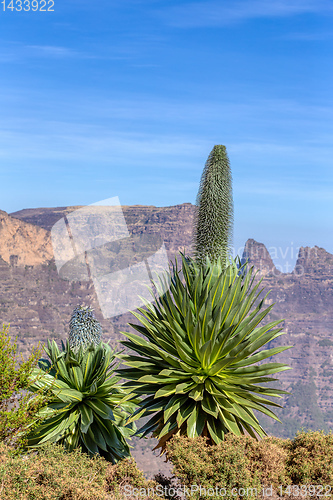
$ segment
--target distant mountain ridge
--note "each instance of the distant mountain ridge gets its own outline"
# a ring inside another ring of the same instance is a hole
[[[149,226],[154,229],[155,224],[159,224],[159,231],[170,253],[175,254],[184,248],[188,250],[191,246],[192,226],[195,210],[195,206],[190,203],[186,203],[168,207],[160,207],[140,205],[122,206],[122,210],[130,233],[149,231]],[[49,232],[58,220],[83,206],[70,206],[68,207],[58,207],[25,209],[9,214],[0,210],[0,219],[1,214],[44,229]],[[320,247],[300,247],[295,267],[292,273],[299,274],[305,272],[322,272],[327,275],[333,275],[333,256]],[[277,277],[281,272],[275,266],[267,249],[263,243],[259,243],[250,238],[245,245],[242,258],[256,266],[264,274],[273,273]],[[47,248],[46,261],[53,253],[52,249]],[[174,228],[175,220],[179,223]]]
[[[266,304],[275,303],[270,319],[284,318],[283,327],[286,334],[273,341],[272,346],[292,344],[296,346],[276,356],[273,361],[288,363],[293,369],[282,373],[279,378],[283,388],[292,391],[293,395],[285,399],[285,409],[279,411],[285,426],[274,424],[268,419],[265,428],[277,435],[288,437],[302,425],[328,429],[333,423],[333,255],[318,247],[300,248],[294,272],[282,275],[276,268],[264,244],[249,238],[244,249],[243,260],[248,259],[259,271],[258,277],[263,278],[262,285],[270,292]],[[0,211],[0,322],[11,323],[11,333],[18,336],[21,348],[25,352],[40,339],[43,343],[48,338],[60,339],[65,337],[71,312],[78,303],[85,303],[93,306],[102,324],[105,338],[113,341],[122,337],[120,332],[128,329],[127,322],[135,323],[135,318],[129,313],[111,319],[103,319],[94,289],[88,281],[69,282],[60,278],[55,267],[50,239],[50,230],[56,221],[80,207],[30,208],[9,215]],[[191,255],[192,227],[195,206],[189,203],[168,207],[143,206],[139,205],[122,207],[130,235],[146,234],[160,236],[165,243],[169,258],[173,259],[180,249]]]
[[[168,253],[171,259],[180,250],[187,249],[191,247],[192,229],[192,224],[195,208],[192,204],[188,203],[169,207],[159,207],[139,205],[127,206],[121,206],[129,233],[134,234],[143,233],[153,235],[157,233],[165,243]],[[53,226],[58,220],[72,212],[83,207],[79,206],[71,207],[46,208],[26,209],[10,214],[13,219],[18,219],[27,223],[37,225],[45,230],[50,231]]]

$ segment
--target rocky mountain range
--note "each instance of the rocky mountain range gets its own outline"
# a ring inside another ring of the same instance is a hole
[[[267,418],[261,419],[267,432],[283,437],[292,437],[300,427],[329,430],[333,422],[333,255],[318,247],[300,249],[294,270],[289,273],[282,273],[277,270],[264,244],[250,239],[246,243],[242,258],[255,266],[266,290],[272,290],[266,300],[267,304],[275,303],[269,319],[284,319],[283,330],[286,334],[274,340],[271,347],[279,345],[293,345],[294,347],[274,357],[274,361],[287,363],[293,369],[280,373],[277,385],[292,393],[283,399],[284,408],[276,411],[283,423],[274,422]],[[73,280],[58,273],[52,247],[51,230],[57,222],[64,219],[64,229],[72,213],[82,207],[60,207],[22,210],[11,214],[0,211],[0,323],[10,323],[11,336],[18,336],[19,348],[25,355],[39,340],[43,343],[48,339],[60,340],[66,338],[69,319],[73,309],[78,303],[92,306],[102,325],[105,339],[114,343],[122,337],[121,331],[129,330],[128,322],[135,322],[132,314],[127,313],[105,320],[100,308],[94,285],[89,275]],[[169,207],[141,206],[123,206],[122,210],[129,235],[129,248],[144,240],[157,248],[160,242],[164,242],[169,260],[174,260],[179,251],[191,254],[192,224],[196,206],[187,203]],[[120,245],[111,245],[106,251],[111,260],[126,254],[130,262],[131,255]]]

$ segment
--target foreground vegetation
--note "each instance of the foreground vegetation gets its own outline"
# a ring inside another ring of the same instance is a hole
[[[33,398],[31,397],[31,393],[28,389],[31,383],[31,376],[33,371],[36,367],[42,350],[40,346],[32,350],[28,359],[24,360],[22,356],[18,356],[17,340],[10,337],[9,329],[9,325],[4,325],[0,331],[0,442],[4,442],[8,444],[14,444],[18,447],[22,446],[25,442],[25,435],[27,430],[36,427],[40,421],[39,414],[40,410],[46,405],[49,399],[48,389],[42,388],[37,390]]]
[[[0,443],[0,499],[5,500],[118,500],[139,498],[146,500],[178,498],[177,491],[184,491],[184,487],[193,493],[186,498],[198,499],[202,498],[221,499],[221,496],[212,495],[209,489],[224,488],[226,493],[222,498],[238,500],[245,497],[262,497],[264,488],[266,493],[272,484],[272,494],[282,492],[282,496],[304,497],[306,491],[309,498],[330,497],[324,494],[329,491],[325,486],[333,484],[333,435],[321,432],[303,431],[292,440],[284,440],[272,437],[267,437],[258,442],[250,436],[234,436],[231,432],[220,445],[209,446],[203,437],[191,438],[176,436],[167,444],[167,454],[173,465],[173,480],[160,475],[153,480],[147,480],[137,466],[132,458],[123,459],[114,465],[97,455],[92,458],[78,450],[69,452],[61,445],[48,443],[38,451],[23,455],[13,454],[13,448]],[[201,487],[201,497],[196,489],[192,486]],[[231,494],[234,488],[242,494]],[[324,486],[321,496],[319,485]]]
[[[263,488],[272,487],[274,491],[288,497],[294,491],[287,488],[303,485],[302,489],[295,490],[295,497],[304,488],[309,497],[320,497],[319,485],[325,486],[320,496],[329,492],[325,487],[333,484],[333,435],[320,432],[302,432],[291,441],[268,437],[258,441],[252,437],[227,433],[224,440],[217,445],[209,444],[206,437],[173,436],[166,444],[166,455],[173,466],[173,479],[159,475],[153,480],[147,480],[137,466],[132,457],[121,459],[115,464],[97,454],[91,457],[80,448],[70,450],[63,439],[57,442],[60,433],[53,434],[54,442],[47,438],[38,450],[27,452],[22,447],[26,443],[21,434],[36,420],[38,406],[30,406],[35,395],[27,391],[27,375],[36,363],[36,355],[28,362],[15,366],[16,358],[8,356],[15,353],[15,344],[10,343],[8,329],[4,328],[0,336],[5,355],[1,359],[2,386],[0,393],[0,427],[2,431],[0,442],[0,500],[118,500],[140,498],[144,500],[171,499],[179,500],[179,491],[202,487],[201,493],[195,489],[187,498],[222,498],[212,495],[210,488],[225,488],[224,500],[239,499],[249,496],[262,496]],[[43,395],[38,393],[38,404],[52,404],[54,394]],[[16,405],[8,401],[16,395]],[[232,494],[234,487],[242,495]],[[23,378],[18,378],[21,372],[25,374]],[[34,433],[39,429],[34,426]],[[10,391],[15,388],[16,393]]]
[[[321,431],[301,431],[292,440],[273,437],[266,437],[258,441],[249,436],[236,436],[229,432],[223,443],[216,446],[208,446],[204,438],[200,437],[193,439],[177,437],[173,438],[167,447],[169,458],[173,465],[173,469],[178,481],[181,485],[189,488],[193,485],[200,485],[203,491],[207,490],[207,496],[196,493],[190,498],[207,498],[216,499],[221,498],[221,494],[215,496],[208,493],[209,488],[224,489],[223,494],[224,499],[270,496],[276,495],[283,496],[330,498],[333,488],[333,437],[331,433],[325,434]]]
[[[157,483],[145,479],[143,474],[137,467],[132,458],[125,459],[114,466],[104,459],[97,455],[91,459],[87,454],[77,449],[71,452],[66,451],[62,445],[48,443],[36,453],[30,453],[26,455],[12,455],[12,449],[0,442],[0,496],[1,500],[118,500],[123,500],[122,486],[128,484],[135,488],[150,488],[155,487]]]
[[[233,210],[229,161],[224,146],[215,146],[205,166],[198,195],[198,211],[194,231],[194,259],[181,254],[181,270],[174,266],[154,285],[160,297],[132,314],[142,323],[132,326],[140,335],[125,333],[127,340],[121,343],[132,352],[123,354],[111,351],[109,345],[102,342],[102,330],[90,307],[79,306],[73,311],[67,341],[59,348],[53,340],[44,349],[49,359],[38,359],[40,352],[33,352],[28,361],[17,364],[15,342],[12,348],[6,327],[0,334],[0,500],[76,500],[139,498],[147,500],[178,498],[182,488],[186,498],[234,499],[265,494],[263,488],[272,488],[282,496],[291,494],[290,484],[306,486],[294,493],[322,496],[331,492],[326,489],[318,490],[317,485],[330,488],[333,478],[333,436],[316,433],[302,433],[292,441],[269,438],[253,411],[257,411],[279,420],[267,406],[281,407],[269,397],[281,398],[284,391],[261,385],[275,380],[269,376],[290,368],[281,363],[260,363],[290,347],[262,348],[281,335],[280,320],[260,326],[273,306],[266,307],[253,270],[230,257]],[[173,479],[158,475],[153,482],[146,480],[131,457],[127,440],[135,431],[135,422],[140,416],[151,418],[136,434],[142,437],[151,434],[158,439],[158,446],[173,465]],[[120,358],[126,367],[119,370],[113,363]]]

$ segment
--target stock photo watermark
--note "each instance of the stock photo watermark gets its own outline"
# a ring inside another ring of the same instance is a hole
[[[220,486],[210,487],[194,484],[190,486],[172,487],[159,485],[149,488],[135,488],[130,485],[126,485],[122,487],[122,492],[125,498],[137,498],[146,499],[158,496],[170,498],[190,498],[194,496],[222,498],[228,497],[241,498],[268,498],[273,496],[277,492],[281,497],[284,495],[290,495],[298,497],[316,496],[317,497],[331,498],[331,485],[290,485],[286,486],[280,485],[274,489],[272,485],[268,486],[262,486],[260,490],[256,487],[238,488],[227,489]]]
[[[55,223],[51,231],[51,237],[57,270],[60,277],[72,281],[83,281],[92,280],[104,318],[111,318],[135,309],[144,305],[144,301],[152,302],[154,299],[148,289],[149,285],[168,268],[168,255],[164,244],[159,235],[151,234],[140,234],[130,235],[118,197],[114,197],[83,207],[72,212]],[[160,285],[159,295],[165,293],[170,285],[165,279]]]
[[[269,272],[276,277],[281,274],[293,274],[299,276],[305,275],[306,270],[304,263],[311,260],[314,261],[318,256],[318,247],[295,247],[292,241],[289,245],[284,247],[280,246],[271,246],[267,248],[262,244],[245,245],[238,248],[232,247],[231,251],[234,259],[237,255],[242,256],[243,262],[249,260],[250,263],[255,262],[260,274],[266,274]],[[274,260],[278,260],[283,260],[283,264],[274,264]]]
[[[1,3],[3,12],[54,12],[54,8],[55,4],[54,0],[2,0]]]

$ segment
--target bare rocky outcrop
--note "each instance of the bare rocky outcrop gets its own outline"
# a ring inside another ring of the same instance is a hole
[[[49,232],[42,228],[19,220],[12,217],[3,211],[0,211],[0,255],[2,259],[12,267],[29,265],[31,266],[43,264],[51,260],[53,255]]]
[[[270,255],[265,245],[262,243],[257,242],[253,239],[248,239],[245,245],[244,250],[242,257],[242,262],[248,261],[249,265],[253,265],[259,272],[260,275],[272,275],[276,276],[282,274],[276,268]]]
[[[16,212],[11,213],[10,216],[31,224],[38,226],[50,231],[55,223],[60,219],[73,211],[77,209],[82,208],[82,206],[70,206],[68,207],[56,207],[24,209]]]
[[[319,279],[328,279],[332,278],[333,274],[333,255],[329,253],[324,249],[317,246],[313,247],[301,247],[299,250],[298,256],[295,268],[295,273],[298,275],[310,274],[313,275],[318,275]]]
[[[133,236],[143,234],[153,236],[155,235],[164,242],[170,259],[178,252],[184,250],[190,251],[192,239],[192,227],[193,219],[196,207],[188,202],[183,204],[167,207],[161,207],[138,205],[127,206],[125,205],[121,207],[129,233]],[[74,211],[82,208],[82,206],[74,206],[70,207],[26,209],[11,214],[11,216],[31,224],[35,224],[49,231],[50,231],[56,222]]]

